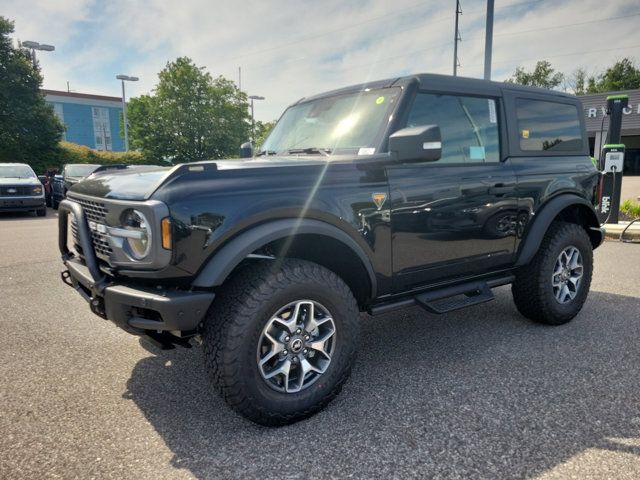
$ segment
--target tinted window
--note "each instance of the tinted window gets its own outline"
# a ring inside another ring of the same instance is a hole
[[[581,151],[583,144],[578,110],[575,106],[553,102],[524,99],[517,99],[516,103],[518,130],[521,150],[532,151]]]
[[[408,120],[408,127],[436,124],[441,128],[442,142],[442,157],[438,162],[455,163],[468,163],[499,162],[499,139],[496,110],[496,103],[494,99],[418,93]]]

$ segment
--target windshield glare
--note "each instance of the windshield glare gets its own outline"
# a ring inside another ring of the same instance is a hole
[[[70,165],[65,168],[65,173],[67,176],[78,177],[82,177],[87,176],[93,172],[93,171],[99,167],[99,165]]]
[[[348,149],[375,148],[382,129],[386,124],[400,94],[400,88],[385,88],[327,97],[302,103],[291,107],[285,112],[261,148],[261,151],[281,153],[286,153],[290,150],[301,150],[314,148],[323,149],[333,152],[340,149]],[[370,154],[375,151],[366,151]]]
[[[35,174],[32,169],[28,166],[24,165],[0,165],[0,177],[11,178],[35,178]]]

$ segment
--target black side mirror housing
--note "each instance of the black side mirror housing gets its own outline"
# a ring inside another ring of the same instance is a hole
[[[427,162],[439,160],[441,158],[442,150],[441,134],[439,126],[435,125],[424,126],[405,128],[397,131],[389,136],[389,150],[395,157],[397,161],[401,163],[412,162]]]
[[[253,145],[249,142],[244,142],[240,147],[240,158],[249,158],[253,157]]]

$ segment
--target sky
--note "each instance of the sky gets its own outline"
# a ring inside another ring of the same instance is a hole
[[[255,104],[255,119],[266,121],[278,118],[285,108],[302,97],[353,84],[416,73],[452,74],[455,0],[350,0],[261,0],[255,1],[195,0],[0,0],[0,14],[15,21],[14,41],[30,40],[55,45],[55,52],[37,52],[46,89],[71,91],[116,96],[122,95],[117,73],[138,76],[140,81],[127,84],[127,97],[153,92],[158,73],[168,62],[185,55],[215,76],[221,75],[238,82],[238,67],[242,69],[241,88],[249,94],[266,97]],[[549,60],[556,69],[569,75],[581,66],[594,75],[625,56],[640,62],[640,1],[633,0],[495,0],[495,9],[492,80],[505,80],[519,66],[531,69],[539,59]],[[460,0],[461,10],[458,75],[479,78],[483,77],[486,0]]]

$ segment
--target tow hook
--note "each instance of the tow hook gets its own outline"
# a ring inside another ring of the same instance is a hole
[[[90,308],[93,313],[101,317],[106,318],[106,316],[104,304],[104,300],[100,297],[92,297],[89,302]]]
[[[69,270],[65,270],[60,273],[61,278],[63,282],[64,283],[73,288],[74,287],[72,282]]]

